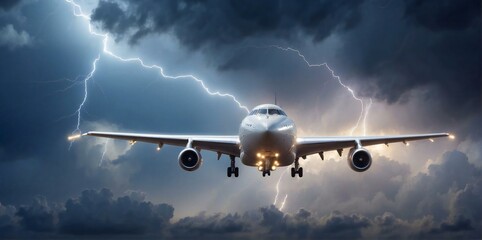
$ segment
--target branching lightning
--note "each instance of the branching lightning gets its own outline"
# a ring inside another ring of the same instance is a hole
[[[361,107],[359,116],[356,123],[350,130],[350,135],[353,135],[354,131],[358,128],[362,121],[363,134],[366,135],[366,122],[372,103],[371,97],[367,106],[366,107],[363,100],[356,95],[354,90],[342,82],[340,76],[336,75],[334,71],[327,63],[313,64],[309,62],[306,58],[299,50],[288,47],[283,47],[275,45],[271,45],[268,47],[277,49],[288,52],[293,52],[305,62],[308,67],[325,67],[331,74],[332,78],[336,79],[341,86],[347,90],[355,101],[359,102]],[[279,194],[279,185],[282,178],[285,172],[281,174],[276,185],[276,193],[273,205],[276,205]],[[288,194],[286,194],[284,199],[280,206],[281,211],[285,205]]]
[[[84,95],[83,99],[79,105],[79,106],[75,113],[77,114],[77,123],[76,128],[72,133],[72,135],[76,134],[79,135],[81,134],[80,127],[81,117],[81,113],[86,102],[88,97],[88,81],[93,77],[96,70],[97,63],[100,59],[100,55],[98,55],[98,57],[93,61],[92,68],[91,72],[85,77],[83,81],[84,85]],[[71,141],[69,148],[71,147],[73,142]]]
[[[150,65],[145,64],[141,58],[137,57],[128,58],[124,58],[112,52],[108,47],[109,35],[106,33],[100,33],[95,31],[93,26],[90,22],[91,18],[84,13],[80,5],[76,3],[72,0],[64,0],[73,7],[73,15],[81,18],[88,22],[89,34],[103,38],[102,43],[103,45],[102,52],[120,61],[125,62],[135,62],[139,64],[144,68],[149,69],[153,69],[158,70],[160,74],[163,78],[176,80],[179,79],[189,79],[193,80],[201,86],[209,95],[229,98],[236,103],[238,107],[246,111],[246,113],[250,113],[248,107],[242,104],[234,95],[217,91],[213,91],[208,88],[204,82],[204,81],[195,76],[191,74],[177,75],[178,76],[169,75],[165,73],[162,67],[154,64]],[[81,117],[81,113],[88,96],[88,88],[87,83],[93,76],[96,70],[96,62],[100,59],[100,55],[93,61],[93,69],[87,76],[84,80],[84,96],[83,100],[76,111],[78,119],[76,128],[73,133],[79,134],[81,133],[80,126]]]
[[[353,135],[353,133],[359,126],[361,121],[362,121],[364,113],[365,113],[365,120],[368,113],[369,112],[365,110],[365,104],[363,100],[356,95],[353,89],[343,83],[340,77],[341,76],[336,75],[333,69],[325,62],[326,63],[314,64],[310,63],[306,58],[299,50],[288,47],[283,47],[275,45],[270,45],[269,47],[275,48],[284,51],[293,52],[297,54],[307,65],[309,67],[325,67],[331,74],[333,78],[337,80],[339,84],[349,92],[353,98],[354,99],[359,102],[361,107],[360,114],[355,125],[351,128],[350,133],[350,135]],[[363,124],[363,129],[366,129],[366,125],[364,121]],[[370,102],[369,105],[371,105],[372,100],[370,98]]]

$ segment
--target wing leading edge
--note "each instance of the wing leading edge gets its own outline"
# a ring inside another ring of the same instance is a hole
[[[380,144],[386,144],[398,142],[405,142],[426,139],[430,139],[442,137],[447,137],[452,136],[447,133],[433,133],[431,134],[422,134],[406,135],[384,136],[371,136],[349,137],[305,137],[297,138],[297,156],[302,157],[313,154],[316,154],[328,151],[338,150],[346,148],[356,147],[358,145],[364,146],[368,146]]]
[[[189,141],[191,141],[191,146],[195,148],[214,151],[216,152],[239,157],[240,153],[239,146],[239,140],[238,136],[227,136],[195,135],[175,135],[153,134],[130,133],[114,132],[104,132],[90,131],[82,135],[84,136],[91,136],[100,137],[123,140],[128,140],[134,142],[139,141],[157,144],[162,146],[163,144],[186,147]]]
[[[116,132],[103,132],[91,131],[83,134],[83,136],[91,136],[132,141],[138,141],[157,144],[162,146],[163,144],[185,147],[191,140],[191,146],[195,148],[214,151],[222,154],[231,155],[238,157],[240,156],[239,140],[238,136],[193,135],[177,135],[155,134],[130,133]],[[297,138],[297,147],[296,156],[301,157],[313,154],[317,154],[329,151],[338,150],[359,146],[368,146],[380,144],[386,144],[398,142],[402,142],[406,143],[411,141],[444,137],[449,137],[449,133],[434,133],[432,134],[398,135],[392,136],[371,136],[349,137],[301,137]]]

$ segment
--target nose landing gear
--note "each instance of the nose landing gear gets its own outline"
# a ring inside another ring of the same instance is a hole
[[[291,170],[291,176],[294,178],[296,175],[297,173],[300,178],[303,177],[303,168],[301,167],[299,167],[299,158],[296,158],[295,161],[295,167],[292,167]]]

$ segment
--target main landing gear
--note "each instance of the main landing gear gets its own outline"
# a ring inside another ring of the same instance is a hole
[[[237,167],[235,167],[235,156],[231,155],[230,156],[231,162],[231,166],[227,168],[227,177],[231,177],[232,175],[233,173],[235,177],[238,177],[239,175],[239,168]]]
[[[299,167],[299,160],[297,157],[295,160],[295,167],[292,167],[291,170],[291,175],[294,179],[297,173],[300,178],[303,177],[303,168],[301,167]]]
[[[262,172],[262,176],[265,177],[266,175],[270,176],[270,170],[263,170]]]

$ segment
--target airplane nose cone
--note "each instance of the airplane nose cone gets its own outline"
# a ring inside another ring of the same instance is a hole
[[[270,123],[271,122],[267,122],[263,123],[263,128],[264,132],[269,133],[267,132],[272,132],[276,131],[277,127],[277,124],[276,124],[272,122]]]

